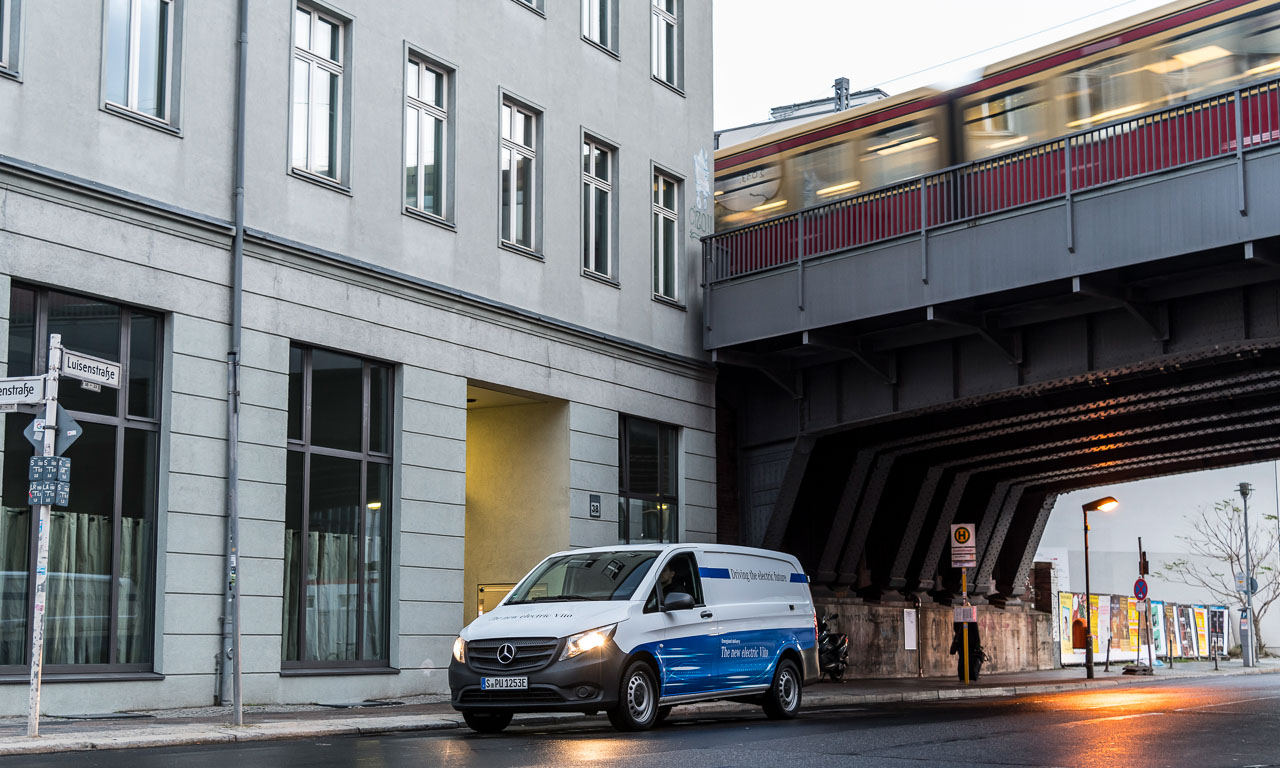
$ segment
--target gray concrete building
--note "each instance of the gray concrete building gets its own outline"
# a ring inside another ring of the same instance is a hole
[[[444,691],[453,638],[466,620],[555,548],[653,540],[715,540],[714,371],[702,349],[699,242],[710,222],[711,4],[689,0],[295,0],[249,3],[244,124],[244,219],[235,216],[239,19],[234,0],[77,0],[73,3],[0,0],[0,150],[0,353],[10,377],[44,372],[49,333],[60,333],[65,347],[120,363],[123,387],[95,392],[64,379],[61,403],[86,429],[73,448],[71,503],[52,511],[43,711],[61,713],[208,704],[218,697],[230,467],[228,402],[238,402],[239,587],[244,701],[252,703],[354,700]],[[5,414],[1,556],[0,714],[24,713],[36,552],[25,476],[33,405]],[[236,304],[243,321],[237,396],[227,394]],[[243,277],[237,284],[232,267],[238,225],[243,238]]]

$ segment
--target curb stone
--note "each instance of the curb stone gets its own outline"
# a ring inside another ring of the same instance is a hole
[[[76,751],[86,751],[317,738],[333,736],[462,729],[464,725],[461,716],[439,715],[402,715],[305,723],[279,721],[249,725],[238,728],[225,725],[180,725],[140,731],[59,734],[31,739],[24,736],[0,737],[0,756],[43,754]],[[868,704],[975,699],[1117,687],[1128,684],[1170,680],[1280,673],[1280,666],[1210,672],[1186,672],[1169,671],[1154,677],[1141,676],[1019,685],[949,688],[883,693],[846,695],[827,691],[817,692],[805,698],[804,709]],[[517,714],[514,722],[525,725],[544,725],[587,719],[578,713]],[[753,710],[751,705],[729,702],[713,702],[682,707],[685,712],[700,714]]]

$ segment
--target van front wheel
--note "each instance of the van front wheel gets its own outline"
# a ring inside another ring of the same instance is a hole
[[[790,719],[795,717],[799,710],[802,696],[802,685],[796,666],[792,661],[783,659],[778,665],[772,685],[764,695],[763,707],[765,714],[771,719]]]
[[[618,703],[608,711],[608,718],[615,728],[622,731],[638,731],[650,729],[657,719],[658,705],[658,689],[652,668],[643,661],[635,660],[628,665],[621,679]]]
[[[501,732],[509,725],[513,717],[512,713],[490,712],[463,712],[463,718],[467,725],[476,732],[486,734],[492,734]]]

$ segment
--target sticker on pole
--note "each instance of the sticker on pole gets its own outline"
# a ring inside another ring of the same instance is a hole
[[[1148,586],[1146,581],[1139,577],[1134,584],[1134,595],[1136,599],[1140,601],[1145,600],[1148,594]]]
[[[118,389],[120,386],[122,369],[120,364],[99,358],[68,350],[64,350],[62,365],[63,375],[83,381]]]
[[[970,523],[951,525],[951,541],[952,567],[958,568],[977,567],[975,525]]]
[[[970,605],[963,605],[961,606],[955,606],[953,610],[953,618],[955,623],[975,623],[977,620],[977,607]]]

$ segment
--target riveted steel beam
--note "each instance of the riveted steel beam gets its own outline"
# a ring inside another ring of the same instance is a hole
[[[806,435],[801,435],[795,441],[766,531],[763,546],[770,549],[777,549],[781,547],[786,530],[794,510],[796,498],[800,490],[816,438]]]

